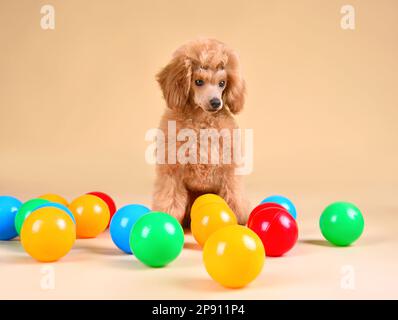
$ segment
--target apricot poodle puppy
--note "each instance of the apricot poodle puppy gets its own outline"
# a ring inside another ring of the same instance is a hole
[[[170,139],[170,123],[174,123],[177,134],[184,129],[196,133],[198,137],[204,129],[230,131],[232,137],[232,130],[238,128],[233,116],[243,110],[245,91],[245,83],[239,72],[239,63],[237,55],[222,42],[211,39],[193,41],[182,46],[175,52],[171,61],[160,72],[157,76],[157,80],[160,85],[168,108],[161,119],[160,126],[165,138],[165,154],[169,156],[165,163],[157,163],[156,170],[156,178],[153,197],[153,209],[169,213],[176,218],[186,227],[190,221],[190,209],[193,202],[200,194],[213,193],[223,197],[237,217],[239,224],[246,223],[249,207],[248,203],[242,195],[241,177],[235,174],[236,164],[232,161],[225,161],[222,150],[232,151],[231,143],[227,144],[224,139],[219,138],[219,150],[215,152],[213,144],[206,152],[202,153],[205,143],[198,138],[196,144],[187,149],[192,152],[186,161],[178,161],[178,157],[174,155],[170,158],[169,149],[177,150],[187,142],[180,139]],[[210,157],[215,155],[220,157],[215,161],[210,161],[208,157],[203,157],[203,153]]]

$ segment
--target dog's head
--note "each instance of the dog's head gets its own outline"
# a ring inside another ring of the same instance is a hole
[[[200,107],[206,112],[214,113],[227,106],[233,114],[240,112],[243,108],[245,91],[245,83],[240,74],[239,69],[239,62],[236,54],[222,43],[216,40],[206,39],[188,43],[177,50],[169,64],[156,76],[163,92],[164,97],[169,108],[177,110],[181,108],[191,108]]]

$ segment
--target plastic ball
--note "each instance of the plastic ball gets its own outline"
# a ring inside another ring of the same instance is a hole
[[[229,207],[222,203],[209,203],[204,205],[199,208],[197,213],[191,218],[191,231],[193,236],[198,243],[203,246],[211,234],[220,229],[227,226],[237,224],[237,219],[235,215]]]
[[[364,219],[360,210],[353,204],[346,202],[335,202],[328,206],[323,212],[320,218],[320,228],[323,235],[329,242],[338,246],[347,246],[351,244],[359,238],[363,232],[364,228]]]
[[[192,205],[190,214],[191,218],[196,215],[197,212],[200,212],[200,207],[207,204],[212,203],[217,203],[228,205],[224,199],[218,195],[209,193],[210,194],[204,194],[196,198],[193,204]]]
[[[265,260],[265,254],[263,245],[257,235],[251,230],[245,227],[238,225],[233,225],[221,229],[215,232],[210,236],[205,245],[203,251],[203,259],[205,267],[210,276],[217,282],[226,287],[231,288],[240,288],[245,286],[256,278],[260,273],[263,267]]]
[[[76,238],[76,228],[70,216],[62,210],[54,207],[46,207],[34,211],[28,216],[23,224],[21,231],[21,243],[26,252],[35,259],[42,262],[52,262],[58,260],[67,254],[71,250]]]
[[[264,209],[268,208],[272,208],[274,207],[286,210],[284,207],[278,204],[274,203],[264,203],[255,207],[251,213],[250,213],[247,224],[248,226],[251,222],[251,221],[256,214],[258,212],[259,212]]]
[[[118,248],[126,253],[131,254],[132,252],[130,246],[130,234],[133,227],[137,220],[145,214],[150,213],[150,209],[142,205],[136,204],[131,204],[123,207],[118,210],[114,215],[110,223],[110,234],[113,241]]]
[[[49,194],[45,194],[38,197],[39,198],[47,200],[50,202],[53,202],[61,204],[65,206],[68,206],[69,204],[67,200],[63,197],[59,195],[50,193]]]
[[[82,195],[71,202],[69,208],[76,220],[76,229],[77,237],[82,238],[92,238],[96,237],[106,229],[108,225],[110,217],[110,214],[108,206],[102,199],[96,196],[92,195]]]
[[[110,213],[110,220],[111,220],[117,209],[116,210],[116,205],[114,201],[108,194],[101,192],[95,191],[97,192],[91,192],[87,193],[98,197],[105,201],[108,206]],[[109,224],[108,225],[109,227]]]
[[[75,218],[69,208],[62,204],[53,202],[47,202],[41,205],[40,205],[33,210],[34,211],[38,209],[44,208],[47,207],[54,207],[62,210],[69,215],[72,219],[75,224],[76,222]]]
[[[277,257],[282,255],[289,251],[296,244],[298,237],[298,229],[296,221],[288,211],[284,209],[273,207],[269,207],[255,213],[248,226],[251,229],[259,236],[263,244],[267,256]]]
[[[18,211],[22,204],[19,200],[13,197],[9,196],[0,196],[0,240],[10,240],[16,237],[18,234],[15,228],[15,217]]]
[[[151,267],[163,267],[177,258],[182,250],[184,242],[184,232],[179,222],[169,214],[161,212],[149,212],[141,217],[134,225],[130,235],[130,246],[133,253],[139,261]]]
[[[297,217],[297,212],[295,207],[291,200],[283,196],[279,195],[274,195],[264,199],[261,203],[266,203],[270,202],[279,204],[285,208],[294,218],[295,220]]]
[[[22,204],[22,205],[19,209],[15,217],[15,227],[18,234],[19,235],[23,224],[25,220],[35,209],[41,205],[49,202],[50,201],[44,199],[36,198],[37,199],[33,199],[29,200]]]

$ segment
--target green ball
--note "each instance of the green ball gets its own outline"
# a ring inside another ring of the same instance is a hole
[[[153,211],[144,215],[135,223],[130,235],[130,246],[133,253],[141,262],[151,267],[162,267],[170,263],[178,257],[182,250],[184,242],[184,232],[179,222],[173,217],[167,213]]]
[[[353,204],[346,202],[335,202],[326,207],[320,218],[320,228],[322,233],[326,240],[337,246],[348,246],[358,239],[362,234],[364,227],[364,219],[360,210]]]
[[[35,209],[41,205],[49,202],[48,200],[37,198],[26,201],[21,207],[20,207],[15,217],[15,227],[18,234],[19,235],[22,228],[22,226],[25,220]]]

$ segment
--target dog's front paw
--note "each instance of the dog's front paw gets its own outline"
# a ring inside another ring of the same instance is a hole
[[[237,218],[238,222],[238,224],[242,225],[246,225],[250,211],[250,205],[248,201],[244,199],[239,203],[234,203],[230,204],[230,206],[232,210],[235,214]]]

